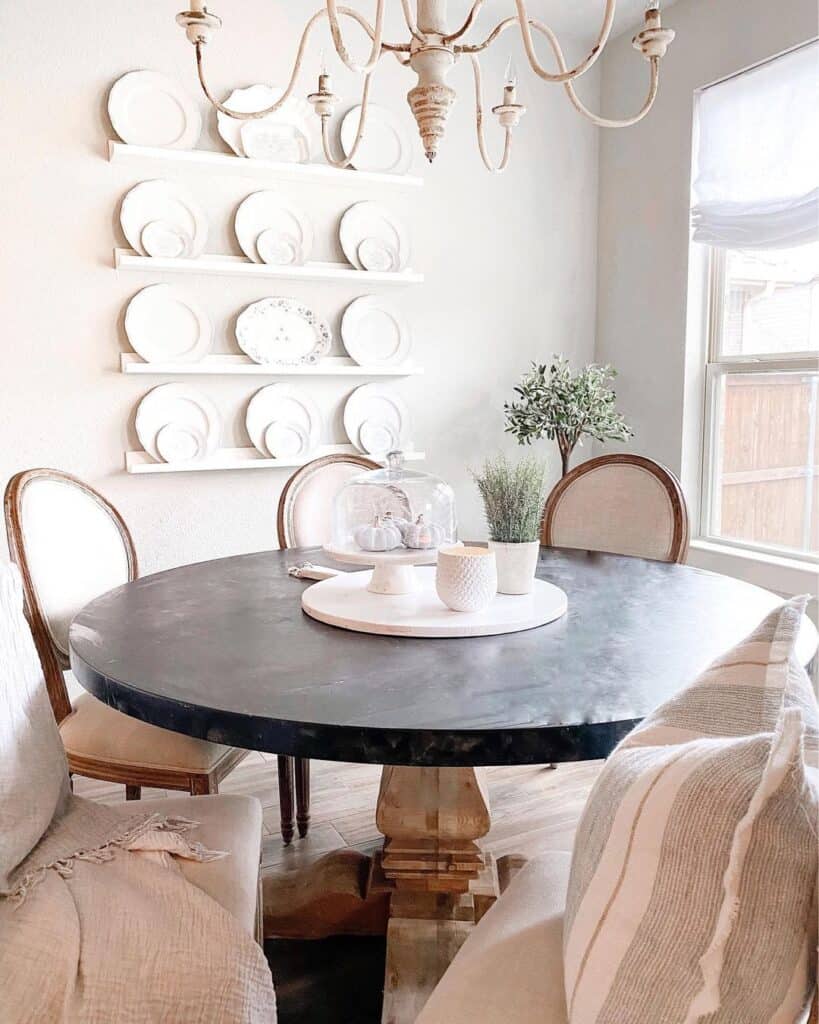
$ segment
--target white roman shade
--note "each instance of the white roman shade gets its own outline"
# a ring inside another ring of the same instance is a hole
[[[724,248],[766,249],[791,247],[819,240],[819,44],[814,41],[746,72],[702,90],[696,97],[692,200],[693,240]]]

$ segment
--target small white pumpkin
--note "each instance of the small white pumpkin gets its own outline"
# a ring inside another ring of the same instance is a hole
[[[427,524],[422,514],[417,517],[414,524],[409,525],[404,532],[404,542],[408,548],[417,549],[429,549],[438,547],[444,540],[444,530],[435,524]]]
[[[389,551],[402,546],[402,540],[400,531],[393,523],[388,513],[383,519],[377,514],[374,518],[373,523],[357,528],[354,533],[354,539],[361,549],[367,551]]]
[[[385,518],[387,518],[397,527],[401,534],[402,538],[403,538],[408,528],[412,525],[410,520],[401,516],[394,515],[390,510],[385,514]]]

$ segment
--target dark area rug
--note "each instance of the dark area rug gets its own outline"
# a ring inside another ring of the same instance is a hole
[[[265,951],[272,973],[277,996],[278,1024],[379,1024],[382,1002],[385,955],[385,939],[380,937],[336,937],[316,941],[270,940],[265,941]]]

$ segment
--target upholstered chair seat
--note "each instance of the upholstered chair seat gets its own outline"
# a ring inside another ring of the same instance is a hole
[[[233,748],[195,738],[145,723],[109,707],[86,692],[74,699],[72,712],[58,724],[66,752],[72,764],[76,766],[84,758],[99,759],[113,766],[137,766],[148,769],[176,770],[182,773],[206,774],[216,769],[224,758],[232,755]]]
[[[207,849],[227,851],[230,856],[206,861],[198,861],[180,858],[175,862],[187,880],[204,891],[236,918],[247,932],[261,941],[259,926],[259,870],[263,829],[261,804],[253,797],[234,794],[221,794],[196,797],[178,796],[139,802],[139,813],[157,813],[196,820],[199,824],[194,835]],[[119,805],[118,809],[126,819],[134,814],[134,805]]]

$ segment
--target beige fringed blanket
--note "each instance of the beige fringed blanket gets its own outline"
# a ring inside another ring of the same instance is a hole
[[[275,999],[269,969],[261,949],[226,910],[184,878],[174,858],[211,859],[221,853],[206,850],[186,835],[196,824],[183,819],[138,815],[126,820],[111,808],[70,796],[64,815],[57,817],[35,848],[10,875],[8,888],[0,901],[0,1019],[6,1024],[263,1024],[275,1022]]]

